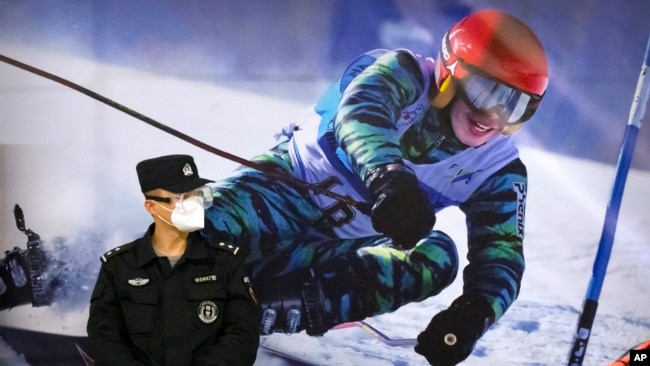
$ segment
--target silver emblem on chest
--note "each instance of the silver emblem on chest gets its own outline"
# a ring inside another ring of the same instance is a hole
[[[135,287],[140,287],[145,285],[149,283],[149,279],[142,278],[138,277],[138,278],[128,280],[128,284]]]
[[[218,308],[215,302],[207,300],[200,303],[198,307],[198,316],[201,321],[206,324],[211,324],[217,319],[218,315]]]

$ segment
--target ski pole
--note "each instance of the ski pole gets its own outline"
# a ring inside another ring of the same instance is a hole
[[[360,212],[368,214],[370,210],[368,204],[364,202],[359,202],[346,195],[341,195],[331,191],[326,188],[321,184],[312,184],[290,175],[281,173],[261,163],[245,159],[238,156],[214,147],[157,121],[97,93],[82,86],[68,80],[0,54],[0,60],[6,63],[63,85],[90,97],[122,112],[191,144],[221,157],[251,168],[261,171],[278,180],[283,181],[328,197],[339,201],[353,207],[357,208]]]
[[[368,335],[372,336],[384,344],[390,347],[408,347],[413,346],[418,343],[416,338],[394,338],[387,335],[381,331],[364,321],[355,321],[353,322],[343,323],[336,326],[332,329],[360,328]]]
[[[647,75],[650,64],[650,37],[646,48],[643,62],[630,111],[629,119],[624,135],[618,159],[615,178],[607,209],[598,249],[594,263],[591,277],[583,304],[583,308],[578,321],[577,330],[574,335],[573,346],[569,355],[568,366],[582,366],[598,305],[598,301],[604,280],[613,244],[617,221],[627,175],[629,171],[636,140],[642,121],[649,95],[649,86],[650,80]]]

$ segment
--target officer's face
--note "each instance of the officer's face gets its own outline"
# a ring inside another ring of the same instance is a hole
[[[452,128],[457,138],[464,144],[473,147],[479,146],[498,135],[503,133],[505,129],[498,113],[494,111],[481,111],[472,109],[463,98],[457,97],[452,102],[450,114]]]

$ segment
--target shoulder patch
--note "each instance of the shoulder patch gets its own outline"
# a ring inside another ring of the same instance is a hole
[[[219,242],[212,245],[215,246],[215,247],[226,251],[229,252],[234,255],[238,255],[236,254],[238,253],[240,248],[236,246],[230,245],[232,244],[227,244],[224,242]]]
[[[103,263],[105,263],[111,258],[119,254],[126,252],[130,250],[134,247],[134,243],[129,243],[117,247],[110,250],[103,254],[100,258]]]

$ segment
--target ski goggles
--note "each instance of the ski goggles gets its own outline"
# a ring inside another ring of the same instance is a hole
[[[469,73],[466,77],[461,80],[462,91],[467,101],[475,110],[490,111],[495,111],[499,113],[502,123],[508,126],[522,122],[524,116],[530,117],[529,112],[533,112],[537,106],[541,98],[538,96],[529,94],[503,84],[496,80],[472,73]]]
[[[179,204],[184,211],[191,211],[196,209],[197,205],[201,205],[205,209],[211,207],[213,202],[213,192],[210,186],[205,185],[189,192],[178,194],[173,194],[169,197],[162,197],[146,195],[144,198],[159,202]]]

